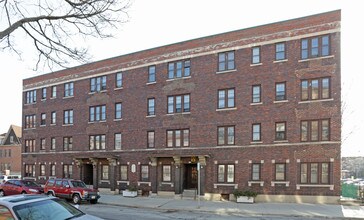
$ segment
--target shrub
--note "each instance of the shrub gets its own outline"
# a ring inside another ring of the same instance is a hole
[[[233,191],[233,194],[236,198],[242,196],[247,196],[248,198],[255,197],[259,194],[258,193],[254,191],[250,190],[244,190],[244,191],[236,189],[236,190]]]

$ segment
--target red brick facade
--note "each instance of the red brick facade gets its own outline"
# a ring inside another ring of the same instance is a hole
[[[24,80],[23,117],[23,167],[27,166],[28,174],[23,175],[43,182],[51,176],[63,177],[65,164],[71,166],[73,178],[82,179],[99,188],[122,189],[129,185],[134,185],[154,193],[166,191],[180,194],[192,183],[197,161],[201,164],[201,194],[231,194],[234,189],[253,188],[261,194],[272,195],[316,195],[338,197],[340,193],[341,92],[340,81],[340,10],[326,13],[210,36],[112,58]],[[190,95],[190,111],[168,114],[168,96]],[[303,81],[307,80],[311,89],[314,81],[320,83],[318,93],[324,94],[323,79],[329,79],[329,95],[305,100],[301,92]],[[178,130],[189,129],[188,147],[168,147],[167,130]],[[168,79],[168,63],[190,60],[190,76],[180,78]],[[234,89],[234,107],[218,109],[218,91],[222,89]],[[219,53],[234,51],[234,68],[228,71],[218,71]],[[223,126],[233,127],[233,144],[218,144],[219,128]],[[106,106],[106,121],[90,122],[90,107]],[[313,39],[319,37],[318,57],[301,58],[303,39],[309,39],[308,53],[315,53]],[[318,122],[318,140],[302,141],[302,125],[305,121],[310,125],[308,132],[312,132]],[[91,77],[106,76],[106,89],[99,92],[90,92]],[[90,136],[105,135],[105,150],[90,150]],[[285,83],[285,99],[276,101],[276,83]],[[285,124],[285,138],[276,141],[276,125],[279,121]],[[276,60],[276,44],[284,42],[286,59]],[[253,85],[260,85],[261,99],[259,103],[252,103],[252,89]],[[260,63],[252,64],[252,47],[260,47]],[[156,66],[156,81],[148,84],[148,66]],[[73,124],[64,125],[64,111],[73,109]],[[148,98],[155,98],[155,115],[148,116]],[[65,82],[74,84],[72,97],[64,97]],[[284,178],[277,180],[276,175],[276,164],[284,164]],[[260,124],[260,140],[253,141],[253,124]],[[115,119],[115,103],[122,103],[122,119]],[[115,149],[114,136],[117,132],[122,134],[121,149]],[[26,118],[30,115],[36,115],[35,127],[26,127]],[[127,180],[121,180],[120,165],[126,165],[128,169]],[[148,131],[154,131],[154,148],[148,148]],[[64,150],[64,137],[72,137],[72,149]],[[36,101],[27,104],[27,93],[36,90]],[[122,88],[116,88],[116,73],[123,73]],[[148,180],[142,180],[141,168],[144,164],[148,166]],[[35,149],[29,152],[25,145],[26,140],[35,140]],[[218,165],[229,165],[234,167],[232,171],[225,167],[224,180],[219,179],[223,175]],[[259,177],[253,177],[253,164],[260,164]],[[328,37],[329,54],[325,54],[323,36]],[[51,86],[57,86],[57,97],[51,98]],[[171,167],[170,175],[163,173],[163,164]],[[51,113],[56,111],[56,124],[51,124]],[[41,125],[41,113],[46,115],[45,124]],[[55,149],[51,149],[51,138],[55,138]],[[47,90],[46,98],[42,99],[42,88]],[[305,172],[302,164],[306,164],[309,171]],[[41,139],[46,139],[41,150]],[[51,164],[56,172],[51,175]],[[45,173],[41,174],[42,167]]]

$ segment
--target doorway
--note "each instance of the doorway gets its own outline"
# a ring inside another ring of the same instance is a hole
[[[85,184],[89,185],[93,185],[93,165],[91,164],[84,164],[83,169],[84,173],[83,180],[85,183]]]
[[[187,164],[185,165],[184,180],[184,189],[197,189],[198,185],[198,176],[197,165],[195,164]]]

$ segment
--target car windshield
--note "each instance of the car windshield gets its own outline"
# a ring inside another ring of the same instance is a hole
[[[81,181],[71,181],[71,182],[73,186],[74,187],[87,188],[85,183]]]
[[[39,186],[36,182],[32,181],[28,181],[24,180],[26,181],[22,181],[24,186],[33,187],[38,187]]]
[[[12,207],[18,219],[35,220],[62,220],[78,216],[84,215],[84,213],[79,210],[65,201],[57,199],[50,199],[46,200],[28,203]]]

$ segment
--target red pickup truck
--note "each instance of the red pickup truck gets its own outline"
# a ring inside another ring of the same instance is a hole
[[[74,204],[78,204],[82,201],[90,201],[91,204],[96,204],[98,200],[100,197],[99,191],[95,189],[88,188],[84,182],[80,180],[66,179],[49,179],[46,183],[44,187],[44,193],[48,195],[54,196],[67,199],[68,200],[72,200]]]

